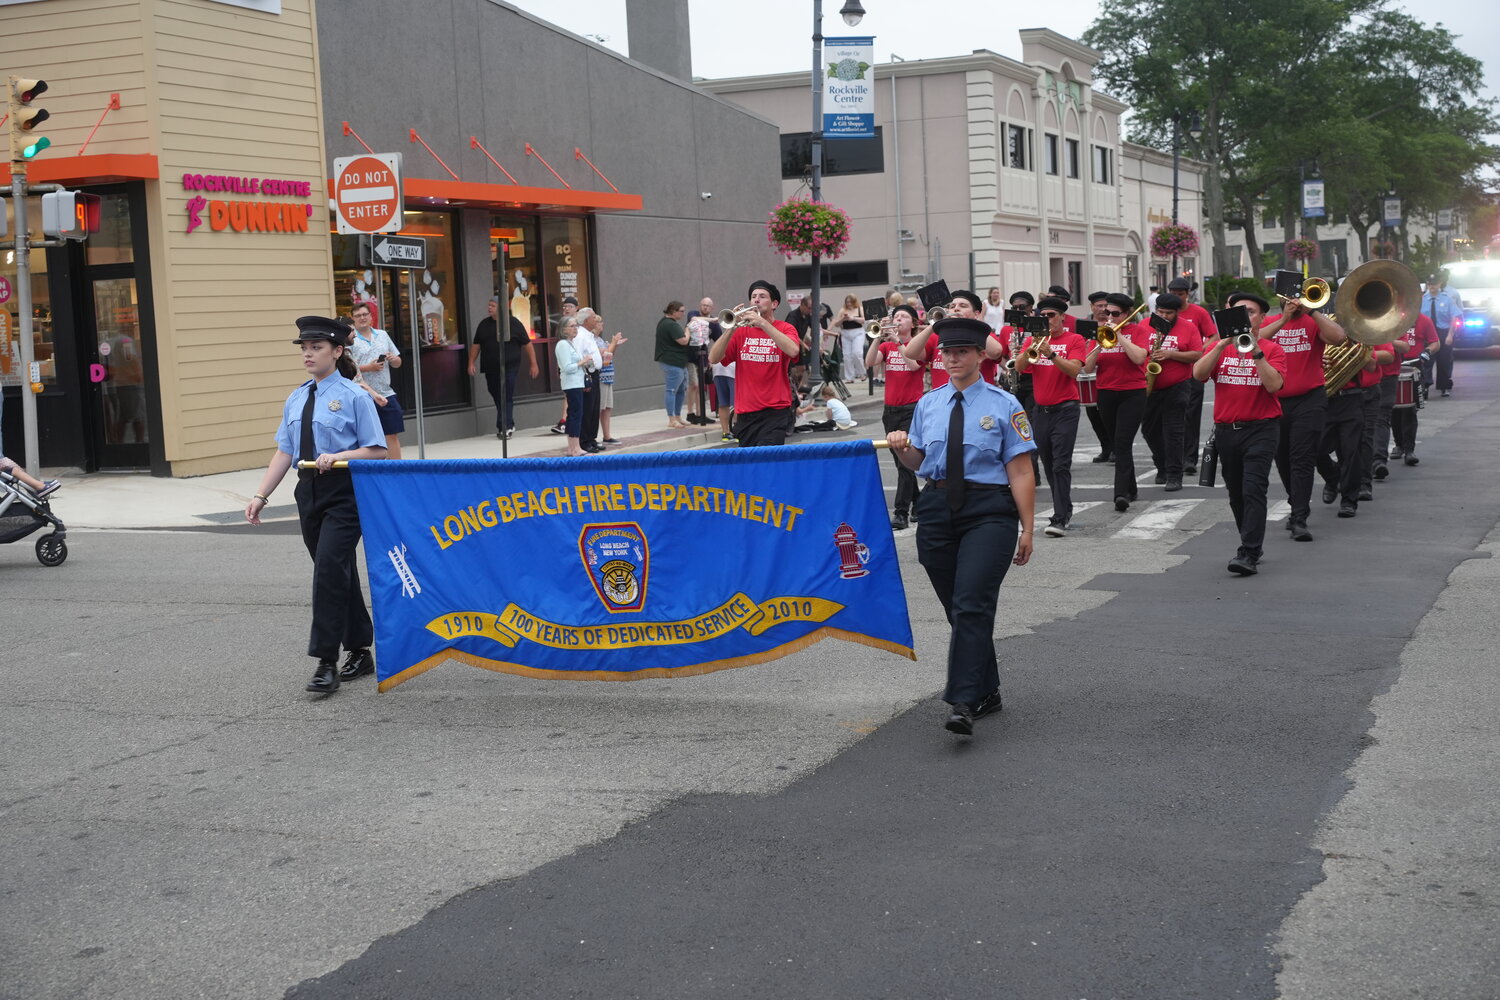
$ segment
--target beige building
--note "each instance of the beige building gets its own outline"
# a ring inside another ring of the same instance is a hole
[[[637,62],[495,0],[2,0],[0,46],[6,73],[49,83],[34,105],[52,115],[40,129],[53,144],[29,165],[29,178],[100,195],[102,228],[85,242],[30,252],[33,344],[43,375],[37,406],[41,465],[196,475],[263,465],[288,392],[304,377],[292,339],[297,316],[347,314],[355,302],[368,303],[407,361],[391,374],[412,445],[419,405],[428,441],[497,434],[497,413],[488,379],[468,372],[468,345],[494,294],[525,327],[540,365],[536,375],[511,367],[516,424],[541,429],[557,419],[560,395],[552,359],[557,317],[567,296],[595,309],[636,344],[616,361],[615,406],[619,413],[661,406],[661,376],[648,345],[664,305],[671,299],[739,301],[749,280],[774,268],[762,222],[777,199],[775,126],[682,80],[687,70]],[[331,232],[330,195],[334,160],[371,151],[401,153],[404,185],[393,228],[427,241],[425,268],[374,268],[355,237]],[[5,452],[21,453],[23,380],[14,339],[0,348]],[[22,325],[13,296],[0,302],[13,331]],[[15,281],[14,253],[0,261],[0,278]],[[39,232],[35,195],[29,200],[33,235]],[[648,37],[660,30],[649,16],[639,23]],[[650,15],[655,2],[629,0]]]
[[[1171,156],[1122,141],[1123,103],[1093,87],[1098,52],[1045,28],[1020,31],[1024,57],[1019,61],[985,50],[948,58],[892,62],[876,66],[878,140],[828,142],[823,197],[850,213],[854,231],[845,257],[824,266],[825,302],[850,292],[865,298],[889,287],[911,289],[942,277],[953,287],[1034,291],[1058,283],[1079,295],[1165,282],[1171,261],[1152,261],[1147,248],[1150,230],[1171,217]],[[805,192],[810,97],[806,73],[698,81],[699,85],[781,125],[784,196]],[[1182,160],[1179,219],[1200,229],[1202,165]],[[788,288],[807,288],[811,277],[805,258],[787,267]],[[1197,261],[1187,258],[1178,267],[1191,274]]]

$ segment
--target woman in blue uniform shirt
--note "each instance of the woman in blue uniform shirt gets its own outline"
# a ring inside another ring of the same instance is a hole
[[[336,691],[342,681],[373,672],[371,619],[365,606],[355,557],[361,532],[351,472],[332,468],[337,461],[386,458],[385,441],[374,402],[346,373],[356,371],[346,354],[349,329],[338,320],[309,316],[296,319],[304,368],[311,378],[288,397],[276,436],[277,450],[270,460],[259,489],[246,506],[246,521],[257,526],[270,496],[296,461],[316,462],[316,469],[299,470],[295,494],[304,542],[314,562],[311,635],[307,652],[319,662],[307,691],[326,694]],[[337,662],[340,644],[349,653],[341,671]]]
[[[1036,450],[1025,412],[1015,397],[980,378],[980,365],[991,329],[981,319],[949,318],[935,324],[941,359],[951,383],[927,392],[917,403],[909,432],[891,431],[886,440],[897,460],[927,481],[916,501],[918,555],[952,626],[944,700],[952,706],[944,728],[961,735],[972,735],[974,720],[1002,709],[993,633],[999,590],[1011,562],[1024,567],[1032,552],[1035,482],[1030,453]]]

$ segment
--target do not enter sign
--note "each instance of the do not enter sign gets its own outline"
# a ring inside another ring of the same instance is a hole
[[[337,231],[344,234],[370,234],[400,230],[403,201],[400,153],[380,153],[335,159],[333,192]]]

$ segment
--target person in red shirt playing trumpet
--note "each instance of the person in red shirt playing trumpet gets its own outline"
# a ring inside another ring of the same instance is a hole
[[[918,322],[917,310],[909,306],[901,305],[892,310],[888,328],[883,327],[881,336],[872,343],[865,356],[866,369],[875,372],[877,363],[883,359],[885,372],[883,426],[888,435],[892,431],[909,431],[916,404],[924,393],[925,364],[921,361],[907,358],[901,350],[909,342]],[[897,485],[891,522],[894,531],[909,527],[912,506],[917,494],[916,475],[892,454],[897,473]]]
[[[1146,381],[1145,368],[1153,337],[1153,329],[1142,324],[1129,323],[1117,330],[1117,342],[1113,348],[1102,348],[1096,340],[1090,348],[1083,367],[1084,372],[1095,372],[1098,391],[1098,410],[1114,460],[1114,504],[1117,511],[1125,511],[1137,497],[1137,485],[1132,446],[1141,424],[1146,402]],[[1103,323],[1118,325],[1135,310],[1133,300],[1123,293],[1112,293],[1105,299]]]
[[[1192,376],[1193,364],[1203,356],[1202,334],[1194,324],[1178,317],[1185,302],[1174,293],[1158,295],[1155,313],[1165,332],[1160,338],[1161,342],[1150,358],[1162,367],[1147,397],[1143,422],[1144,434],[1156,467],[1156,483],[1163,484],[1168,492],[1181,490],[1184,467],[1184,430],[1190,395],[1188,381]],[[1153,334],[1153,345],[1158,338]]]
[[[1288,363],[1280,345],[1271,339],[1243,338],[1252,346],[1248,354],[1241,351],[1241,338],[1226,334],[1193,364],[1192,375],[1199,382],[1215,381],[1213,413],[1216,450],[1241,544],[1227,568],[1233,574],[1245,576],[1257,574],[1265,533],[1270,470],[1277,451],[1282,406],[1276,395],[1284,383]],[[1244,334],[1259,327],[1269,304],[1258,296],[1241,293],[1235,297],[1235,304],[1244,307],[1248,315],[1243,327]]]
[[[1067,300],[1050,296],[1039,301],[1039,310],[1049,324],[1049,332],[1039,338],[1027,338],[1017,359],[1017,371],[1032,373],[1035,402],[1033,418],[1034,438],[1052,495],[1054,509],[1044,533],[1051,537],[1063,537],[1071,526],[1071,462],[1078,429],[1080,398],[1076,380],[1087,354],[1087,344],[1078,334],[1067,331],[1064,322]]]

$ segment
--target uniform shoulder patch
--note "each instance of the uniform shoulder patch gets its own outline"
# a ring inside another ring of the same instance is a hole
[[[1032,433],[1028,418],[1024,410],[1018,410],[1012,414],[1010,420],[1012,426],[1015,430],[1023,439],[1028,441],[1032,440]]]

